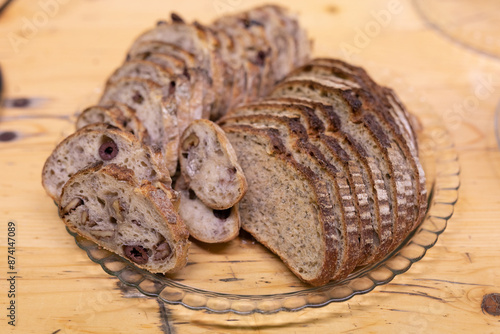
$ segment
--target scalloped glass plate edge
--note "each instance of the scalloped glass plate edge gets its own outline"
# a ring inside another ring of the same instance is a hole
[[[204,310],[216,313],[226,313],[231,312],[242,315],[256,313],[269,314],[284,311],[290,312],[308,308],[319,308],[334,302],[343,302],[357,295],[368,293],[378,286],[386,284],[393,280],[395,276],[405,273],[415,263],[422,259],[428,250],[434,246],[439,236],[446,229],[447,223],[453,214],[454,206],[458,198],[460,168],[457,154],[449,134],[439,121],[432,117],[430,120],[422,117],[423,131],[419,144],[421,152],[432,155],[431,161],[435,166],[433,182],[430,186],[428,199],[429,207],[424,221],[406,239],[399,247],[381,261],[358,270],[342,281],[332,282],[324,286],[309,288],[293,292],[263,295],[247,295],[213,292],[188,286],[167,278],[160,278],[144,270],[138,268],[128,261],[106,250],[68,230],[75,239],[77,245],[86,252],[90,259],[100,265],[107,274],[117,277],[124,284],[136,288],[146,296],[155,297],[168,304],[180,305],[193,310]]]

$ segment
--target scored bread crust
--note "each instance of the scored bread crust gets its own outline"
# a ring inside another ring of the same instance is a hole
[[[96,123],[84,127],[69,136],[59,143],[45,162],[42,172],[42,184],[48,195],[58,202],[62,188],[69,178],[80,170],[98,162],[108,163],[119,163],[133,170],[138,178],[154,182],[160,182],[170,187],[171,179],[168,171],[164,166],[161,160],[146,146],[141,143],[131,134],[104,123]],[[115,142],[117,151],[115,156],[105,161],[101,155],[100,148],[107,142]]]
[[[328,71],[334,71],[337,75],[342,76],[356,82],[363,89],[354,91],[360,95],[360,99],[366,101],[375,106],[367,111],[376,114],[380,123],[384,124],[387,131],[392,137],[394,141],[398,143],[413,171],[410,175],[412,185],[408,185],[411,189],[415,189],[413,212],[409,212],[408,217],[413,218],[408,221],[404,234],[406,235],[417,225],[421,222],[426,211],[427,207],[425,180],[425,174],[419,160],[417,143],[415,133],[413,128],[410,124],[410,115],[404,106],[391,89],[377,85],[368,75],[364,69],[357,67],[336,59],[325,59],[319,58],[311,62],[311,70],[328,75]]]
[[[69,229],[95,242],[100,246],[128,259],[139,267],[155,273],[166,273],[178,270],[186,265],[189,242],[187,229],[178,215],[171,200],[171,192],[159,183],[141,182],[136,178],[132,170],[113,164],[104,166],[100,163],[74,174],[64,186],[59,207],[59,214]]]
[[[308,79],[286,79],[275,88],[274,95],[279,91],[286,96],[298,97],[293,91],[299,88],[301,98],[327,103],[334,104],[334,109],[339,117],[339,126],[349,133],[353,138],[365,145],[372,145],[364,150],[381,167],[382,175],[386,188],[390,190],[387,194],[389,202],[393,204],[392,215],[394,217],[392,227],[392,236],[388,239],[388,244],[382,244],[380,253],[384,254],[393,249],[395,237],[403,230],[407,220],[407,203],[411,197],[408,197],[406,185],[402,180],[407,171],[407,165],[402,161],[401,157],[376,119],[368,113],[363,113],[358,104],[350,105],[353,101],[345,98],[344,90],[332,86],[325,82],[320,83],[313,80],[314,78]],[[381,212],[385,214],[390,208],[380,207]],[[338,83],[349,90],[353,87]]]
[[[230,208],[225,210],[215,210],[206,206],[189,187],[181,176],[175,181],[175,190],[179,192],[180,201],[178,213],[184,222],[191,236],[200,241],[207,243],[222,243],[230,241],[238,236],[241,225],[239,213],[239,206],[236,204]]]
[[[232,146],[222,129],[216,124],[208,120],[201,119],[192,122],[182,135],[179,147],[179,154],[180,170],[187,184],[204,204],[213,209],[222,210],[230,208],[239,202],[247,190],[247,182]]]
[[[279,137],[279,133],[274,129],[258,129],[243,125],[231,125],[223,128],[231,142],[235,143],[240,140],[245,142],[244,147],[250,148],[254,142],[257,146],[250,150],[239,149],[236,154],[251,187],[240,203],[240,213],[242,220],[242,228],[249,232],[261,243],[280,257],[295,275],[305,282],[314,285],[322,285],[329,281],[333,274],[337,270],[336,266],[340,239],[336,230],[335,217],[329,201],[325,181],[317,177],[311,170],[294,159]],[[278,225],[269,221],[280,222],[284,217],[274,216],[272,212],[285,216],[287,223],[294,227],[280,230]],[[282,197],[280,204],[289,202],[291,206],[284,209],[276,202],[270,203],[270,194]],[[290,185],[284,184],[281,178],[300,181],[300,186],[286,190]],[[267,159],[273,162],[273,168],[259,168],[257,164],[265,164],[264,160],[257,161],[252,158]],[[256,175],[257,171],[263,175],[270,176],[270,180],[263,180]],[[306,247],[313,247],[312,254],[305,254]],[[270,231],[275,233],[271,239],[263,234]],[[309,271],[293,261],[312,267]],[[262,185],[261,192],[255,193],[257,185]],[[259,229],[259,224],[266,225],[266,231]],[[308,204],[305,208],[298,205],[303,201]],[[293,237],[306,238],[299,240],[286,240]],[[280,170],[286,171],[283,175],[277,176]],[[319,242],[314,242],[316,236]],[[297,194],[291,194],[294,190]]]

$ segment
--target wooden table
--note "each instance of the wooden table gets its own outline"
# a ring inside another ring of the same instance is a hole
[[[173,1],[124,2],[117,0],[86,1],[78,0],[16,0],[0,16],[0,59],[5,81],[5,97],[11,102],[0,113],[0,138],[8,141],[0,142],[0,253],[2,257],[0,264],[0,332],[33,333],[153,333],[261,332],[286,333],[346,332],[471,333],[492,333],[500,331],[500,316],[489,315],[481,310],[483,295],[500,292],[500,152],[495,142],[493,124],[494,109],[500,98],[500,59],[483,55],[458,44],[426,24],[411,1],[320,1],[279,1],[300,14],[300,20],[315,40],[315,56],[339,57],[363,66],[378,82],[394,87],[411,110],[431,110],[442,117],[454,137],[461,164],[461,189],[456,211],[445,232],[424,258],[403,275],[365,295],[355,297],[349,301],[292,313],[240,316],[231,313],[219,315],[164,304],[121,285],[94,263],[77,247],[59,219],[55,207],[40,185],[40,173],[45,160],[58,141],[73,130],[72,118],[76,112],[94,102],[106,78],[122,61],[127,48],[138,34],[172,11],[182,14],[186,19],[207,22],[225,12],[242,10],[264,2],[247,0]],[[9,221],[16,224],[16,327],[8,325],[9,282],[4,278],[9,269],[7,265],[7,238]],[[385,10],[390,16],[380,18],[377,13]],[[370,28],[368,39],[359,36]],[[22,98],[30,98],[27,106]]]

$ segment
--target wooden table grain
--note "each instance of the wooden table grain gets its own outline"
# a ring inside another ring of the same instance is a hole
[[[480,308],[485,295],[500,292],[500,152],[495,141],[493,121],[495,108],[500,98],[500,59],[479,53],[456,42],[424,21],[416,6],[417,1],[401,0],[348,1],[335,0],[277,1],[296,12],[314,40],[314,55],[341,58],[362,66],[380,83],[393,87],[411,110],[432,112],[440,116],[455,140],[461,166],[460,198],[447,228],[434,247],[406,273],[369,293],[344,302],[292,313],[240,316],[231,313],[218,315],[160,303],[120,284],[117,279],[108,275],[79,249],[58,218],[54,205],[41,187],[40,176],[43,163],[59,140],[73,131],[74,114],[94,102],[106,78],[123,59],[127,48],[138,34],[174,10],[189,20],[207,22],[224,13],[243,10],[265,2],[249,0],[167,1],[127,2],[116,0],[16,0],[11,3],[0,17],[0,64],[4,78],[6,103],[0,114],[0,178],[0,332],[25,333],[214,333],[239,332],[285,333],[350,332],[419,333],[500,333],[500,317],[485,312]],[[15,222],[15,268],[16,273],[15,298],[9,297],[8,234],[9,222]],[[16,304],[15,326],[9,325],[9,303],[13,298]]]

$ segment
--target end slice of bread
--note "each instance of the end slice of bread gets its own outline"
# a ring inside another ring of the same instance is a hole
[[[189,186],[203,203],[212,209],[223,210],[231,208],[242,199],[247,189],[247,182],[232,146],[222,129],[211,121],[202,119],[192,122],[182,135],[179,147],[179,156],[181,172]]]
[[[59,214],[69,229],[95,242],[99,245],[129,260],[139,267],[155,273],[168,273],[184,267],[187,261],[187,254],[189,245],[188,232],[170,200],[169,195],[162,186],[158,187],[150,182],[139,183],[132,170],[113,164],[103,166],[101,163],[77,172],[64,186],[59,207]]]

